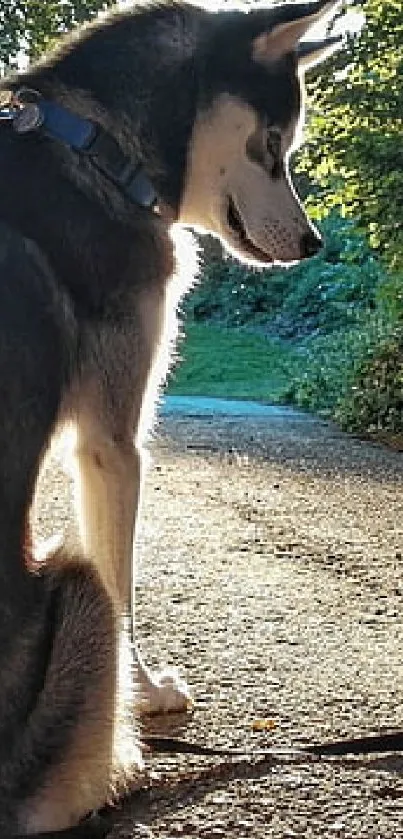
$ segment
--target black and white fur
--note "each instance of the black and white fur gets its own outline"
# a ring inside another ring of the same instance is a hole
[[[142,163],[159,196],[159,213],[134,205],[80,153],[36,131],[18,136],[11,126],[0,127],[0,601],[0,835],[60,830],[74,825],[90,811],[101,806],[128,773],[141,768],[141,756],[129,706],[135,703],[129,667],[122,667],[126,615],[132,613],[132,545],[141,485],[141,447],[159,384],[166,374],[178,300],[192,281],[194,268],[173,244],[180,224],[210,230],[244,261],[264,265],[310,257],[320,246],[320,237],[307,218],[290,182],[287,163],[301,119],[301,66],[321,57],[328,45],[317,45],[298,59],[299,41],[316,21],[336,4],[317,0],[248,11],[210,12],[181,2],[140,7],[100,20],[28,72],[2,82],[2,89],[29,88],[104,127],[129,157]],[[60,548],[38,564],[32,552],[29,517],[39,471],[50,441],[67,423],[75,428],[76,495],[83,549],[75,556]],[[190,698],[187,686],[169,674],[150,674],[140,660],[138,668],[143,701],[149,712],[184,707]],[[121,701],[120,679],[130,685]]]

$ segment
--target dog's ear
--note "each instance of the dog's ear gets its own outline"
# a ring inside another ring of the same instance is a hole
[[[290,19],[276,25],[266,32],[262,32],[255,37],[252,46],[252,55],[255,61],[264,64],[269,64],[286,54],[296,50],[299,42],[314,24],[333,13],[341,0],[316,0],[316,2],[290,5],[286,7],[290,14]]]
[[[308,41],[299,43],[297,47],[298,67],[305,72],[314,67],[327,58],[341,46],[343,42],[343,35],[338,35],[319,41]]]

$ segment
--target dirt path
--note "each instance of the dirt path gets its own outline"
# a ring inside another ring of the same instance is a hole
[[[149,662],[178,664],[192,686],[197,704],[190,720],[176,719],[155,730],[214,744],[259,747],[303,743],[403,726],[403,557],[403,456],[348,437],[320,422],[287,416],[196,416],[166,415],[152,448],[154,465],[148,476],[139,549],[141,560],[138,606],[139,636]],[[147,825],[156,839],[177,837],[283,839],[298,837],[321,839],[393,839],[403,836],[403,757],[372,758],[310,764],[307,760],[281,763],[260,760],[152,759],[149,764],[151,789],[118,813],[111,837],[146,836],[149,830],[132,827],[134,818]],[[69,522],[68,488],[54,468],[44,476],[46,499],[40,507],[39,527],[45,533]],[[253,722],[264,717],[274,721],[271,732],[253,732]]]

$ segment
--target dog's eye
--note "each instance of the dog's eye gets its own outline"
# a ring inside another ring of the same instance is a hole
[[[268,151],[275,161],[279,161],[281,158],[281,136],[279,132],[272,129],[267,132],[266,146]]]

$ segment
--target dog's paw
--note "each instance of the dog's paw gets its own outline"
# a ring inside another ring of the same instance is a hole
[[[191,710],[193,706],[193,702],[189,688],[186,682],[179,674],[175,668],[167,668],[158,673],[152,673],[147,672],[147,677],[142,676],[137,706],[138,711],[142,715],[151,715],[187,712]]]

